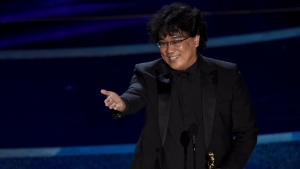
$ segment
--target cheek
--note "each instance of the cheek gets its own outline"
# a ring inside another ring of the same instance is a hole
[[[187,52],[188,50],[188,48],[187,47],[182,45],[182,47],[181,45],[178,49],[177,47],[177,52],[181,54],[183,54]]]
[[[168,61],[166,55],[163,55],[161,54],[162,59],[166,61],[167,62]]]
[[[159,52],[160,50],[161,55],[166,55],[166,54],[165,50],[160,49]]]
[[[160,50],[160,53],[162,58],[166,57],[166,52],[162,50]]]

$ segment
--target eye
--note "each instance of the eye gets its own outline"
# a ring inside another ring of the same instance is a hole
[[[176,40],[174,41],[170,42],[175,45],[180,43],[182,40]]]
[[[159,46],[167,46],[167,42],[158,42]]]

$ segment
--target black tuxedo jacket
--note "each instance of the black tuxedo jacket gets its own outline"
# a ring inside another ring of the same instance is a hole
[[[217,167],[232,169],[240,169],[244,167],[257,141],[257,130],[255,117],[247,89],[235,64],[221,61],[209,58],[199,55],[201,74],[201,96],[202,103],[198,105],[202,107],[202,111],[196,115],[199,124],[204,124],[204,134],[207,151],[215,153],[215,163]],[[137,64],[134,71],[134,75],[131,81],[129,88],[121,97],[125,102],[127,106],[124,112],[120,113],[114,114],[115,118],[120,118],[126,115],[135,113],[146,105],[145,120],[143,129],[139,140],[135,149],[131,165],[131,169],[151,169],[158,168],[161,151],[165,141],[170,111],[170,100],[171,89],[170,74],[171,68],[161,59],[149,62]],[[199,121],[199,116],[203,116],[203,121]]]

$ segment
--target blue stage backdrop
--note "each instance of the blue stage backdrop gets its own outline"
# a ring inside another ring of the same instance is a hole
[[[121,144],[136,143],[143,126],[143,109],[135,115],[127,117],[121,120],[113,120],[108,109],[103,104],[104,96],[100,95],[99,90],[103,88],[115,91],[120,94],[128,88],[135,64],[152,60],[160,57],[158,50],[155,46],[148,43],[146,24],[150,15],[159,9],[163,5],[173,1],[132,1],[122,2],[116,1],[76,0],[50,0],[40,1],[36,0],[22,1],[0,1],[0,138],[0,148],[71,146]],[[201,52],[205,56],[237,63],[250,92],[256,113],[260,134],[296,131],[300,131],[299,98],[300,93],[299,62],[300,21],[297,17],[300,13],[300,1],[279,1],[253,0],[239,1],[235,0],[225,1],[190,1],[186,2],[201,9],[207,17],[209,39],[207,48]]]

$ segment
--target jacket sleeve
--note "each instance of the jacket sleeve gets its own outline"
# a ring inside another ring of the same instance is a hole
[[[234,135],[234,140],[232,148],[229,154],[225,158],[224,162],[220,168],[225,169],[242,169],[246,164],[257,142],[257,134],[258,128],[257,130],[255,115],[247,88],[242,78],[240,73],[237,69],[236,65],[234,65],[233,82],[233,92],[231,109],[232,125],[232,131]]]
[[[112,116],[115,118],[121,118],[128,114],[132,114],[137,112],[146,105],[146,85],[144,77],[141,69],[139,65],[136,65],[134,70],[134,74],[131,80],[128,90],[125,92],[120,96],[123,101],[124,101],[126,105],[126,109],[121,113],[116,111],[112,111]]]

